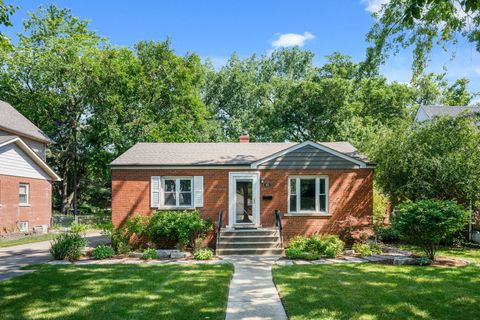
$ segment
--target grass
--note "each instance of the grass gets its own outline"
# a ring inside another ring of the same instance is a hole
[[[147,264],[135,265],[35,265],[36,272],[8,280],[0,283],[0,319],[160,319],[224,319],[228,292],[228,287],[233,271],[232,265],[151,265]]]
[[[9,240],[0,240],[0,247],[7,247],[25,244],[37,242],[46,241],[54,239],[56,236],[56,234],[41,234],[43,235],[39,235],[25,236],[17,239]]]
[[[436,257],[445,257],[458,258],[480,265],[480,249],[460,247],[442,247],[437,250]],[[420,247],[411,245],[401,245],[400,247],[403,249],[409,250],[417,254],[421,255],[425,255],[425,254]]]
[[[273,270],[274,279],[290,319],[360,319],[364,320],[399,319],[478,319],[480,300],[480,264],[475,263],[465,267],[429,267],[368,264],[301,265],[287,266],[275,266]],[[443,249],[439,255],[454,256],[476,262],[480,261],[480,250],[467,250],[460,252],[450,249]]]

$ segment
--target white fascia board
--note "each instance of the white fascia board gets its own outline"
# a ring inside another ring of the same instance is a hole
[[[20,137],[15,137],[0,144],[0,147],[11,143],[15,143],[18,146],[43,170],[52,178],[52,181],[60,181],[62,180],[48,165],[45,161],[38,156],[36,152],[31,149]]]

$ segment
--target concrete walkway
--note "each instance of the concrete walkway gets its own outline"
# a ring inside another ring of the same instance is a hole
[[[272,278],[271,268],[274,263],[279,257],[277,256],[223,256],[222,258],[233,263],[235,268],[234,276],[230,284],[226,320],[248,319],[253,320],[267,319],[286,320],[287,317]]]
[[[24,274],[30,272],[29,270],[21,270],[22,267],[33,264],[44,263],[53,259],[49,251],[51,241],[41,241],[43,242],[38,242],[14,246],[8,247],[0,248],[0,281]],[[97,232],[93,233],[90,233],[86,236],[89,242],[89,246],[96,246],[97,244],[106,243],[109,241],[106,237]]]

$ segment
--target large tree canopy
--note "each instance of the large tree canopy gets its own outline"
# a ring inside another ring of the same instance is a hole
[[[173,51],[169,42],[140,41],[132,48],[115,47],[89,29],[88,22],[73,16],[70,11],[53,5],[41,8],[24,21],[24,28],[16,42],[0,47],[0,98],[9,102],[56,141],[47,156],[47,161],[63,178],[62,182],[54,184],[55,208],[67,213],[75,202],[74,191],[78,190],[80,204],[108,207],[110,194],[110,162],[138,141],[170,142],[236,141],[246,129],[254,141],[320,141],[349,140],[361,150],[374,153],[385,132],[405,133],[400,129],[410,124],[419,104],[440,104],[467,105],[473,97],[467,90],[468,81],[462,78],[449,85],[443,75],[423,74],[410,83],[389,82],[383,75],[363,73],[361,64],[338,52],[328,55],[322,65],[315,64],[313,52],[296,48],[277,50],[265,55],[240,59],[235,53],[224,67],[216,70],[193,53],[180,56]],[[0,2],[0,24],[8,25],[12,8]],[[376,172],[382,177],[382,164]],[[394,190],[385,185],[386,191]]]
[[[175,56],[168,43],[141,42],[136,46],[136,50],[113,48],[88,28],[88,23],[73,16],[70,11],[53,5],[41,8],[24,22],[24,31],[20,34],[18,43],[3,50],[5,57],[1,71],[0,91],[3,99],[11,103],[52,138],[56,143],[51,146],[48,161],[61,176],[63,180],[55,185],[57,205],[64,213],[71,207],[75,188],[80,190],[80,202],[92,200],[106,205],[108,200],[109,172],[108,163],[121,153],[138,141],[207,141],[215,136],[213,117],[199,97],[205,74],[205,69],[197,56],[193,54],[183,57]]]
[[[372,152],[373,157],[377,164],[376,173],[376,180],[382,188],[391,198],[395,204],[406,200],[435,199],[453,199],[466,205],[475,204],[480,200],[480,130],[478,126],[479,119],[471,114],[466,114],[457,118],[445,117],[437,117],[430,121],[413,125],[409,125],[384,132],[383,138],[378,140]]]
[[[420,75],[426,67],[430,53],[436,45],[445,48],[450,44],[456,44],[462,36],[475,45],[476,50],[480,52],[480,0],[389,0],[379,11],[373,14],[378,19],[366,37],[373,44],[367,51],[365,70],[369,72],[376,71],[377,67],[385,61],[389,54],[395,54],[401,49],[413,47],[413,66],[414,76]]]

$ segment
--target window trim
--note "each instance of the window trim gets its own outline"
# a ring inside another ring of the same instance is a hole
[[[30,204],[30,184],[28,183],[24,183],[22,182],[18,184],[19,188],[18,192],[19,198],[19,202],[18,202],[20,206],[29,206]],[[21,186],[25,186],[26,188],[26,193],[25,193],[27,200],[26,202],[21,202],[20,199],[20,190]]]
[[[29,232],[29,221],[19,221],[18,224],[18,228],[20,232]],[[22,230],[21,226],[23,225],[27,227],[23,230]]]
[[[194,176],[161,176],[161,188],[160,209],[177,209],[181,208],[188,209],[194,208]],[[180,180],[189,180],[191,185],[191,191],[190,189],[191,199],[191,205],[180,205],[180,196],[179,198],[180,193],[187,193],[189,192],[180,192]],[[175,187],[176,205],[165,205],[165,180],[175,180]]]
[[[287,189],[287,214],[292,216],[299,215],[331,215],[329,211],[329,177],[325,175],[295,175],[291,176],[288,176]],[[315,179],[315,210],[301,210],[300,205],[301,207],[300,185],[300,181],[303,179]],[[320,211],[320,180],[325,180],[325,211]],[[292,195],[296,195],[296,211],[291,211],[290,206],[290,200]],[[292,179],[296,181],[295,183],[296,193],[292,194],[290,187]]]

